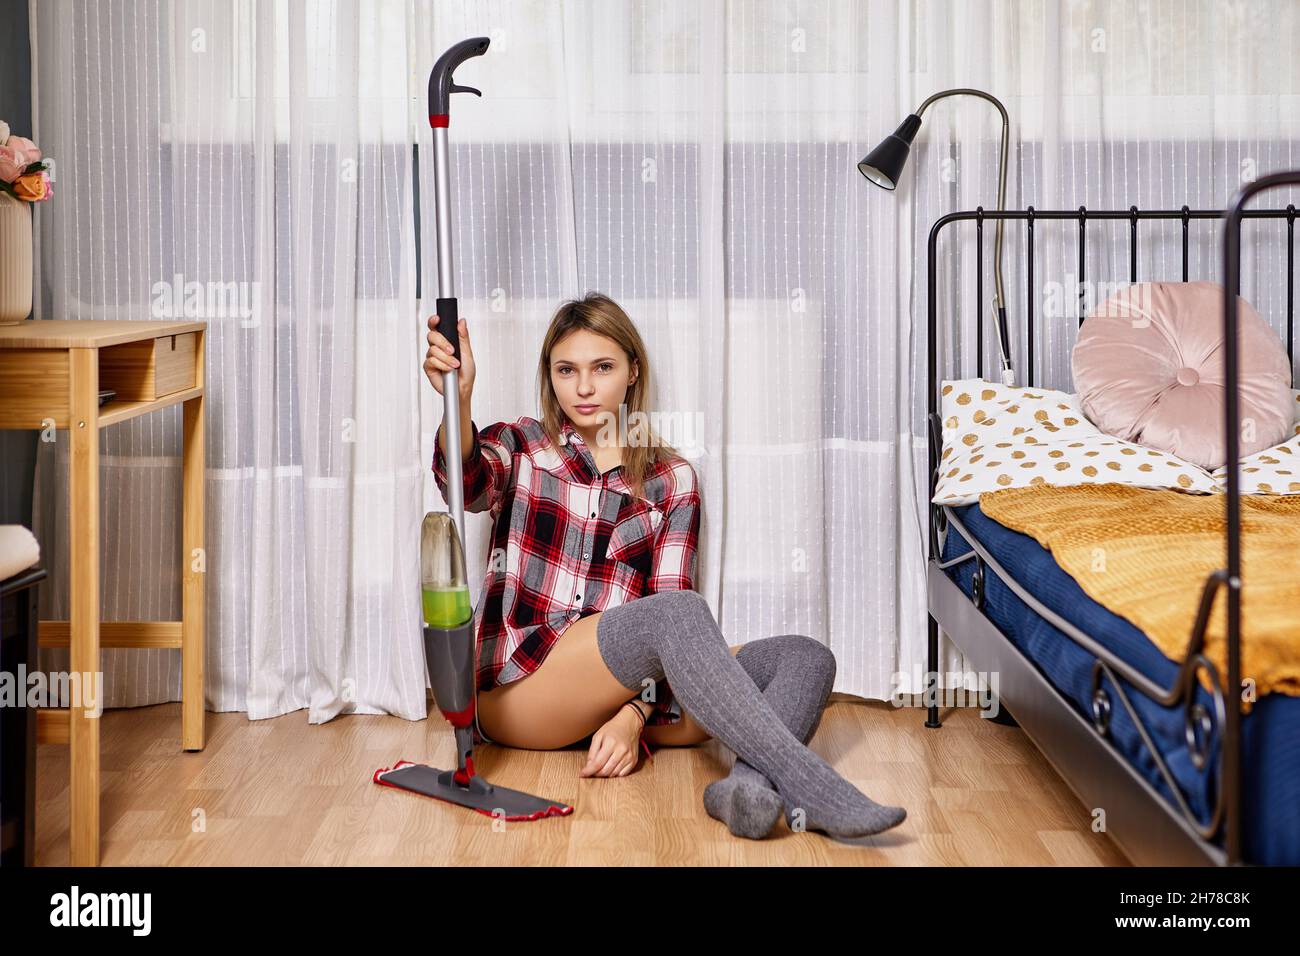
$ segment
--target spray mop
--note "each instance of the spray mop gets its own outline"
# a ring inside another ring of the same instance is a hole
[[[491,784],[474,771],[473,734],[476,711],[476,646],[463,547],[465,539],[458,373],[454,368],[444,374],[443,394],[449,512],[429,512],[421,527],[421,578],[424,653],[430,682],[438,708],[454,729],[458,765],[455,770],[442,770],[405,760],[374,772],[372,779],[375,783],[424,795],[513,821],[532,820],[571,814],[574,806]],[[464,60],[487,52],[488,37],[465,39],[446,50],[435,63],[428,84],[429,123],[433,129],[436,236],[439,296],[436,301],[439,331],[452,345],[456,359],[460,359],[457,300],[453,280],[448,150],[449,94],[466,91],[481,96],[480,90],[454,84],[453,71]]]

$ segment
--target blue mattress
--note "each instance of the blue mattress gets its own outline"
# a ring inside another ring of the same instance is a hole
[[[1271,693],[1261,698],[1242,722],[1243,854],[1247,863],[1300,865],[1300,698]],[[999,564],[1041,603],[1097,640],[1103,646],[1162,687],[1170,687],[1179,669],[1134,625],[1090,598],[1034,539],[995,522],[974,504],[953,509],[958,518]],[[1028,606],[990,570],[986,575],[986,615],[1073,705],[1081,714],[1090,719],[1092,656]],[[1215,745],[1210,766],[1200,771],[1193,765],[1184,736],[1183,707],[1163,708],[1126,684],[1126,692],[1198,820],[1205,824],[1210,817],[1219,746]],[[1175,809],[1171,793],[1109,681],[1102,679],[1112,701],[1110,724],[1113,744]],[[975,561],[965,561],[945,571],[969,596]],[[944,559],[957,557],[970,549],[959,533],[950,525],[944,547]],[[1213,715],[1212,698],[1200,687],[1202,701]]]

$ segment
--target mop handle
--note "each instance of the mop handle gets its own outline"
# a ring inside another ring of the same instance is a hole
[[[455,85],[453,72],[460,64],[469,58],[482,55],[487,51],[490,41],[488,37],[478,37],[460,41],[449,48],[438,58],[431,72],[428,85],[428,108],[430,124],[432,128],[446,128],[449,124],[449,109],[450,93],[468,92],[482,97],[482,92],[474,88]]]
[[[481,96],[480,90],[455,85],[453,71],[465,60],[485,53],[490,41],[485,36],[462,41],[447,49],[437,60],[431,72],[428,87],[428,108],[434,143],[434,191],[439,295],[436,301],[438,330],[451,345],[455,359],[460,360],[458,302],[455,292],[451,236],[451,215],[448,148],[449,102],[451,93],[468,92]],[[448,482],[448,506],[455,523],[463,552],[467,545],[464,523],[464,513],[458,371],[454,368],[444,373],[444,420]]]

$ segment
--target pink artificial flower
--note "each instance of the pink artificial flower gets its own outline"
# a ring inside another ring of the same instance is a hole
[[[31,140],[20,136],[11,135],[5,145],[19,152],[25,163],[29,164],[41,159],[41,152]]]
[[[24,155],[17,149],[9,145],[2,145],[0,149],[0,180],[11,184],[23,173],[27,164],[24,159]]]

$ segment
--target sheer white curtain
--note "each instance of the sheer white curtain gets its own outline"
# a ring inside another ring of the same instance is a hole
[[[414,300],[408,51],[409,9],[404,3],[126,0],[118,3],[34,3],[38,127],[58,165],[60,207],[41,223],[43,318],[197,318],[207,321],[207,687],[209,707],[261,718],[308,707],[312,723],[346,712],[423,716],[425,682],[419,635],[417,533],[425,468],[420,455],[420,338]],[[103,620],[179,618],[179,408],[108,428],[103,437]],[[179,699],[179,651],[105,651],[107,705],[120,706]],[[42,595],[47,617],[66,617],[66,442],[45,447],[40,466],[42,539],[54,553],[55,585]]]
[[[344,712],[424,713],[415,540],[420,515],[443,506],[428,469],[440,409],[419,368],[433,287],[416,303],[415,174],[419,175],[424,265],[434,265],[425,79],[438,52],[465,36],[488,35],[492,48],[456,73],[485,97],[454,96],[450,129],[458,289],[480,366],[474,405],[478,424],[536,414],[536,355],[547,320],[560,300],[597,288],[625,306],[649,344],[661,430],[696,463],[705,501],[699,584],[731,642],[802,631],[830,644],[840,664],[836,690],[874,699],[920,688],[909,672],[924,665],[925,241],[931,221],[950,209],[996,204],[997,114],[977,99],[932,106],[899,191],[885,194],[858,175],[855,162],[933,90],[974,86],[1002,97],[1013,117],[1008,206],[1220,206],[1243,177],[1291,165],[1297,132],[1297,17],[1291,3],[769,0],[577,0],[538,2],[56,0],[34,4],[37,139],[58,161],[58,198],[41,214],[41,318],[166,317],[166,302],[191,302],[209,324],[208,545],[209,707],[265,717],[306,707],[314,723]],[[178,417],[175,410],[111,428],[104,436],[104,620],[178,617]],[[179,699],[179,655],[173,651],[105,652],[109,707]],[[40,532],[55,573],[41,614],[66,617],[65,449],[42,447]],[[966,374],[974,374],[974,251],[969,232],[946,239],[943,318]],[[1281,244],[1260,233],[1244,291],[1278,323]],[[1038,382],[1066,389],[1074,318],[1047,321]],[[1097,227],[1087,236],[1091,279],[1127,278],[1128,249],[1118,231]],[[1035,296],[1071,279],[1073,236],[1042,233]],[[1142,277],[1175,279],[1181,262],[1176,228],[1143,233]],[[1007,282],[1018,364],[1023,365],[1023,241],[1008,230]],[[1208,225],[1193,236],[1193,277],[1214,275],[1218,233]],[[474,590],[486,561],[486,517],[467,516]],[[211,289],[233,285],[241,307],[215,309]]]

